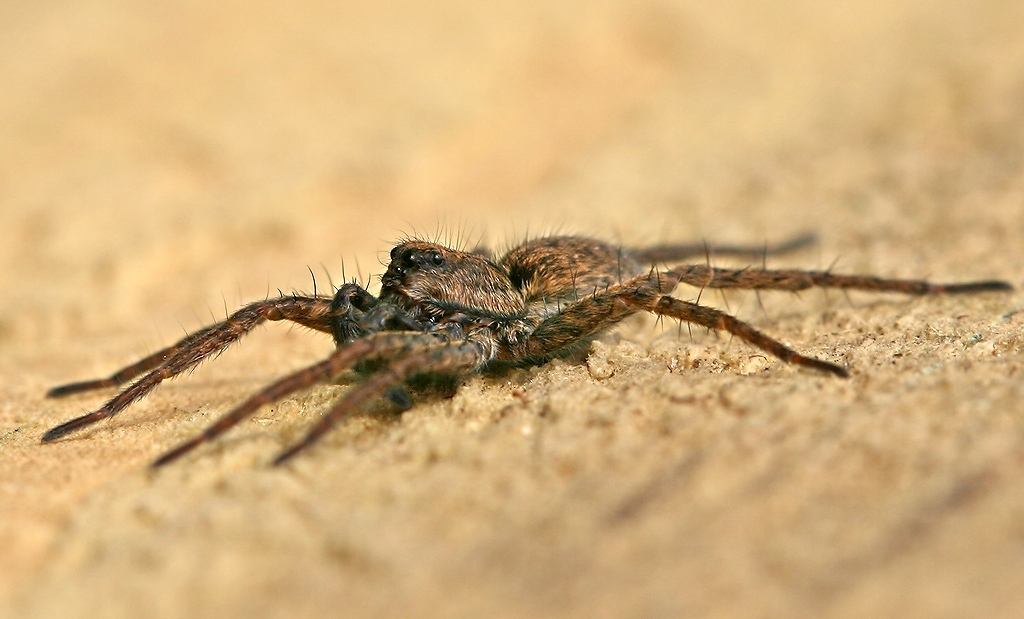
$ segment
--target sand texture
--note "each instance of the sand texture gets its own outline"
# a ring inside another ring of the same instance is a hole
[[[452,399],[423,398],[401,417],[384,403],[366,407],[285,468],[267,465],[353,383],[348,375],[270,405],[221,440],[154,474],[146,464],[267,383],[332,351],[331,338],[275,323],[110,420],[51,445],[39,444],[46,428],[101,406],[112,390],[55,400],[42,397],[53,384],[104,376],[253,300],[278,292],[321,290],[358,274],[374,288],[392,242],[406,234],[505,248],[522,237],[563,230],[630,244],[709,240],[758,245],[814,230],[818,245],[768,264],[948,281],[999,278],[1024,287],[1024,3],[958,0],[839,2],[613,0],[608,2],[140,2],[133,1],[0,3],[0,616],[5,618],[276,617],[1024,617],[1024,292],[926,299],[839,292],[701,294],[701,301],[731,311],[800,350],[851,368],[846,380],[784,365],[739,341],[639,315],[592,345],[585,359],[467,380]]]

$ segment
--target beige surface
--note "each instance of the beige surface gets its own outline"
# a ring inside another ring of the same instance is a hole
[[[738,343],[639,318],[593,348],[587,364],[558,363],[497,378],[473,378],[452,400],[424,402],[398,419],[381,407],[347,421],[315,449],[279,471],[264,465],[346,387],[325,386],[268,408],[222,441],[153,476],[144,465],[262,384],[331,350],[328,339],[276,324],[93,431],[50,446],[37,443],[45,428],[100,405],[105,394],[44,401],[47,386],[107,373],[271,289],[310,289],[307,264],[340,280],[340,260],[368,275],[400,233],[444,231],[498,244],[556,227],[634,243],[702,238],[760,243],[809,229],[820,232],[821,246],[779,262],[889,275],[1024,280],[1024,6],[1019,2],[540,2],[304,3],[200,2],[8,2],[0,5],[0,522],[0,617],[606,616],[1013,617],[1024,615],[1024,452],[1022,294],[922,300],[813,294],[728,297],[729,308],[802,350],[850,365],[854,377],[845,381],[783,366]]]

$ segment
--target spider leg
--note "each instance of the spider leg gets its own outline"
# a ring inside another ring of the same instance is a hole
[[[217,341],[227,336],[226,346],[265,320],[291,320],[314,330],[330,333],[331,329],[326,319],[330,304],[329,299],[314,297],[282,297],[277,299],[256,302],[241,308],[222,322],[205,328],[184,338],[175,344],[150,355],[133,364],[119,370],[108,378],[71,383],[52,388],[47,392],[46,397],[62,397],[86,391],[118,386],[140,374],[162,365],[177,353],[189,347],[213,346],[218,351],[221,347]]]
[[[577,343],[585,341],[640,309],[673,317],[713,329],[724,330],[788,362],[832,373],[839,376],[848,376],[848,371],[838,365],[801,355],[729,314],[693,303],[684,302],[666,295],[681,281],[698,287],[764,289],[799,291],[815,286],[921,295],[974,293],[1013,290],[1008,282],[994,280],[946,284],[935,284],[928,281],[888,279],[866,276],[837,275],[829,272],[789,270],[722,269],[704,264],[680,266],[662,273],[654,272],[639,276],[574,303],[541,322],[521,346],[521,357],[531,362],[558,355]]]
[[[993,280],[943,284],[938,284],[920,280],[888,279],[871,276],[833,274],[826,271],[740,269],[722,269],[703,264],[683,265],[667,271],[660,277],[670,281],[674,280],[699,287],[799,291],[814,287],[881,292],[892,292],[918,296],[946,294],[969,294],[993,291],[1008,291],[1013,289],[1012,285],[1004,281]]]
[[[647,264],[666,262],[676,262],[698,256],[712,255],[721,256],[733,256],[741,258],[763,258],[768,255],[776,255],[798,250],[812,245],[817,242],[817,236],[813,233],[805,233],[775,245],[748,246],[724,245],[710,245],[705,243],[669,244],[628,250],[629,254],[638,261]]]
[[[523,362],[529,364],[542,362],[549,358],[571,354],[575,346],[588,341],[602,331],[609,328],[628,316],[640,310],[619,299],[619,295],[628,289],[646,287],[651,294],[659,294],[647,282],[656,277],[652,274],[639,276],[621,284],[610,287],[572,303],[546,318],[507,356],[499,356],[492,365],[499,367],[505,363]]]
[[[757,330],[748,324],[722,311],[671,297],[666,295],[661,297],[653,306],[643,308],[660,315],[673,317],[686,322],[700,325],[710,329],[726,331],[756,347],[761,349],[788,363],[830,373],[842,377],[849,377],[848,370],[842,366],[812,357],[801,355],[777,340]]]
[[[162,382],[194,367],[204,360],[219,353],[264,321],[289,320],[318,331],[331,333],[330,317],[331,300],[326,298],[292,296],[256,302],[241,308],[222,322],[212,325],[186,337],[177,343],[117,372],[109,378],[70,384],[53,388],[47,393],[47,397],[57,397],[121,384],[143,372],[148,372],[97,410],[54,427],[43,435],[42,442],[49,442],[76,430],[116,414],[132,403],[148,393]]]
[[[746,323],[722,311],[677,299],[668,295],[675,286],[676,280],[663,274],[653,274],[641,276],[580,301],[542,322],[525,342],[526,356],[537,359],[561,354],[559,349],[566,349],[580,341],[584,341],[632,314],[642,310],[674,318],[711,329],[723,330],[787,362],[831,373],[843,377],[849,376],[847,370],[835,364],[799,354],[780,342],[758,331]]]
[[[273,462],[275,466],[280,465],[316,442],[340,420],[361,404],[384,393],[391,387],[402,383],[411,376],[427,371],[454,375],[472,371],[481,366],[485,359],[484,353],[479,345],[470,341],[446,343],[428,350],[412,354],[392,362],[388,368],[374,374],[365,382],[355,387],[345,395],[343,399],[332,406],[302,440],[281,453]]]
[[[371,335],[338,348],[325,360],[295,372],[272,383],[237,406],[204,430],[201,434],[166,453],[153,462],[152,467],[159,467],[179,458],[204,443],[211,441],[253,414],[261,407],[281,399],[300,390],[329,379],[354,365],[357,361],[413,355],[439,346],[441,341],[438,337],[419,333],[380,333]]]

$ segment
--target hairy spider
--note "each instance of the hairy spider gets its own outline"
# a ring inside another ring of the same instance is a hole
[[[572,236],[554,236],[526,241],[495,261],[483,251],[463,252],[422,240],[406,240],[393,247],[377,298],[356,282],[343,284],[332,296],[286,296],[250,303],[226,318],[103,379],[68,384],[51,389],[47,395],[54,397],[120,385],[142,375],[99,409],[48,430],[41,439],[46,443],[118,413],[162,383],[219,353],[265,320],[287,320],[332,335],[338,347],[324,360],[279,379],[234,408],[200,434],[153,461],[159,467],[224,433],[263,406],[355,367],[367,377],[331,406],[302,441],[281,453],[273,463],[280,464],[314,443],[342,418],[371,398],[386,395],[400,405],[412,406],[403,384],[415,379],[438,377],[454,382],[467,374],[538,364],[579,351],[597,335],[640,310],[729,333],[789,363],[846,378],[848,371],[835,363],[802,355],[726,312],[669,296],[680,282],[700,288],[734,288],[795,291],[819,287],[902,293],[912,295],[953,294],[1011,290],[1004,281],[981,281],[953,284],[844,275],[821,271],[716,268],[707,264],[687,264],[660,270],[651,265],[680,261],[706,253],[755,256],[792,250],[814,242],[809,235],[772,248],[710,247],[703,244],[671,245],[635,249],[619,247],[597,240]]]

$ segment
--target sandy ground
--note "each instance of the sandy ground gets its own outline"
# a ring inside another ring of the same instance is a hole
[[[380,405],[346,421],[317,447],[280,470],[266,465],[282,446],[293,441],[348,384],[325,385],[265,409],[229,436],[155,475],[145,465],[260,386],[331,351],[330,339],[276,324],[104,424],[55,444],[39,445],[44,429],[99,406],[110,392],[47,401],[46,387],[109,373],[268,291],[311,290],[310,266],[321,290],[342,273],[377,274],[391,242],[406,233],[503,246],[526,234],[565,229],[632,244],[702,239],[759,244],[813,229],[820,245],[772,263],[940,279],[1000,278],[1024,285],[1024,4],[1014,1],[796,2],[412,2],[340,3],[55,1],[0,4],[0,540],[0,617],[699,617],[1018,617],[1024,614],[1024,414],[1019,373],[1024,362],[1022,293],[924,299],[816,293],[703,295],[802,350],[851,367],[848,381],[787,367],[741,343],[638,317],[593,346],[587,360],[468,380],[452,400],[425,400],[399,418]]]

